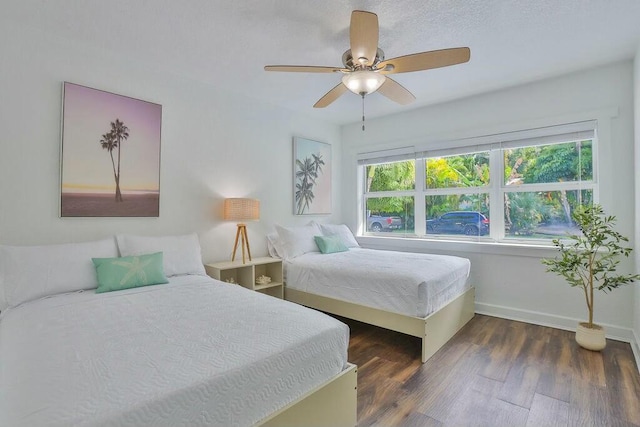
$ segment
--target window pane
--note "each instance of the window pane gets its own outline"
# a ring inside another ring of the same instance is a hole
[[[592,165],[592,140],[573,142],[503,150],[505,185],[512,185],[592,180],[593,176]]]
[[[471,153],[470,154],[428,158],[425,161],[426,189],[466,187],[479,187],[489,185],[489,152]]]
[[[366,216],[367,232],[377,233],[381,232],[414,233],[414,197],[382,197],[380,198],[367,198],[366,203],[367,216]]]
[[[468,195],[446,195],[426,196],[425,200],[426,204],[426,233],[436,235],[457,235],[480,236],[488,235],[490,230],[489,217],[489,194],[470,194]]]
[[[406,160],[408,161],[395,162],[372,165],[368,165],[365,170],[366,176],[366,192],[389,191],[398,191],[415,189],[415,160]]]
[[[551,239],[565,236],[567,232],[574,233],[578,232],[570,215],[578,205],[591,205],[593,201],[593,192],[589,190],[573,191],[527,192],[505,193],[505,237],[510,238],[534,238]]]

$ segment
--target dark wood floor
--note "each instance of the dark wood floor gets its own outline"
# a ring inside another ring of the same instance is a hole
[[[476,317],[424,365],[420,363],[419,339],[346,319],[340,319],[351,326],[349,360],[358,365],[358,414],[359,426],[592,426],[640,426],[640,379],[629,343],[608,340],[606,349],[601,352],[592,352],[578,347],[571,332],[480,315]]]

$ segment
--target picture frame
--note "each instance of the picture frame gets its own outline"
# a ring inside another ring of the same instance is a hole
[[[60,217],[159,217],[161,133],[162,105],[67,82],[63,82],[63,91],[60,196]]]
[[[331,148],[330,144],[299,137],[293,137],[293,210],[295,215],[316,215],[331,214],[332,208],[332,169]]]

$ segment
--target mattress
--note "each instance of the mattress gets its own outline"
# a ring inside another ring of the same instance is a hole
[[[468,278],[470,270],[470,260],[463,258],[451,256],[353,248],[348,251],[329,254],[313,252],[285,261],[286,287],[298,290],[409,316],[424,317],[437,310],[469,288]]]
[[[18,426],[242,426],[253,425],[339,373],[347,367],[348,327],[321,313],[281,300],[201,276],[173,278],[169,284],[99,294],[89,291],[58,295],[30,302],[3,312],[0,318],[0,426]]]

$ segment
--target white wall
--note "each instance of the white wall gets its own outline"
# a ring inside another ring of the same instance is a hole
[[[342,127],[343,161],[343,212],[350,225],[355,227],[357,222],[355,156],[358,152],[439,142],[461,137],[471,137],[589,119],[598,119],[600,148],[600,201],[608,212],[618,216],[618,229],[627,236],[634,237],[634,200],[633,119],[633,69],[631,61],[599,68],[447,103],[368,121],[366,131],[362,132],[359,123]],[[371,247],[456,254],[470,258],[472,262],[471,278],[476,288],[476,311],[567,328],[575,328],[576,322],[586,319],[586,309],[581,291],[569,287],[562,279],[546,271],[539,258],[555,255],[555,251],[547,249],[524,249],[497,245],[475,246],[467,244],[433,244],[425,241],[378,238],[361,238],[362,242]],[[609,335],[629,339],[633,322],[633,287],[625,287],[607,295],[598,294],[595,305],[595,320],[607,327]],[[633,262],[627,262],[624,268],[631,270]],[[386,102],[378,96],[374,102]]]
[[[634,182],[636,183],[635,190],[635,250],[636,272],[640,272],[640,183],[640,144],[640,46],[638,46],[634,63],[634,83],[633,87],[634,99],[634,118],[635,140],[635,169]],[[636,358],[638,369],[640,369],[640,283],[636,283],[634,299],[635,303],[633,328],[634,334],[634,338],[632,345]]]
[[[61,40],[38,32],[4,24],[0,27],[0,130],[0,244],[34,244],[90,240],[117,233],[132,233],[159,235],[196,231],[200,235],[205,262],[230,258],[236,224],[221,221],[221,204],[224,197],[253,197],[261,199],[261,222],[247,224],[254,257],[267,254],[264,234],[273,228],[275,222],[289,224],[308,222],[309,218],[292,216],[292,136],[298,135],[333,144],[334,207],[340,199],[340,132],[338,127],[301,116],[296,113],[235,95],[221,83],[219,87],[210,87],[178,76],[161,74],[152,67],[78,41]],[[83,219],[59,218],[59,161],[62,84],[63,80],[162,104],[163,110],[162,133],[160,218],[91,218]]]

